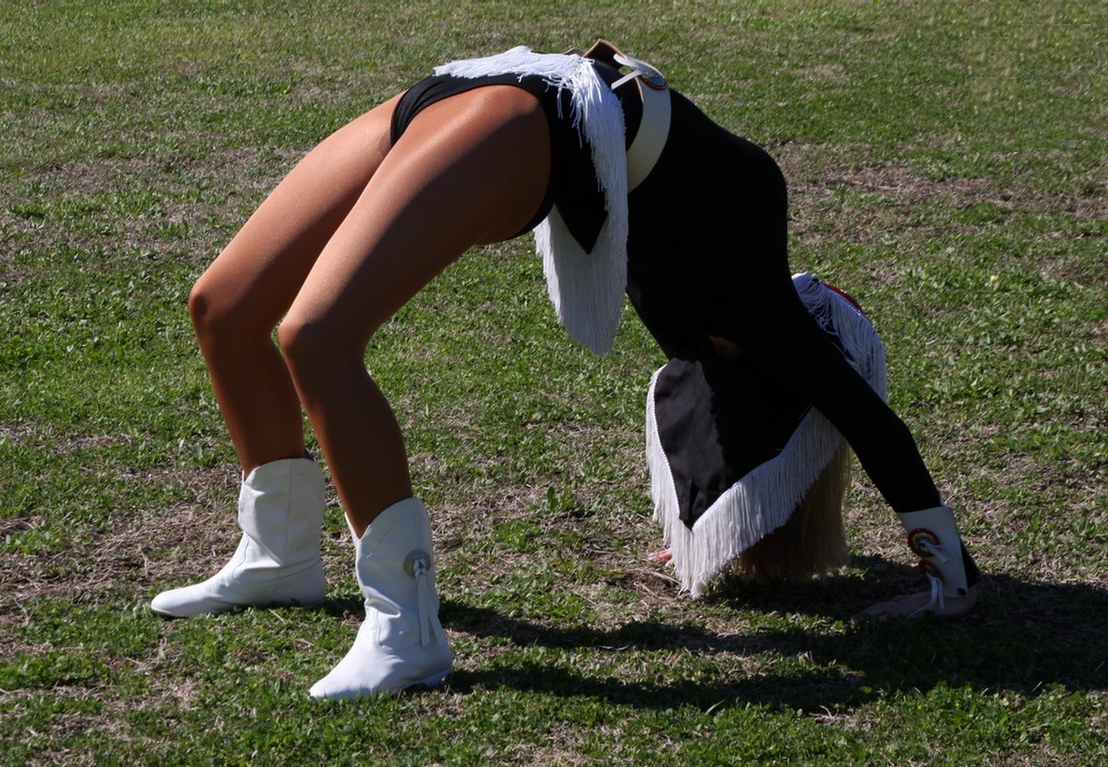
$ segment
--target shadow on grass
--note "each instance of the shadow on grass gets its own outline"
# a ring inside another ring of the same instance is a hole
[[[753,674],[737,678],[698,679],[676,682],[643,681],[595,671],[506,660],[487,670],[457,672],[452,689],[509,688],[597,698],[618,704],[658,709],[684,705],[706,708],[734,701],[810,710],[855,705],[896,691],[969,686],[983,690],[1012,690],[1031,695],[1057,685],[1075,691],[1108,691],[1108,640],[1104,635],[1108,591],[1091,585],[1026,582],[1004,575],[983,577],[975,612],[961,618],[849,622],[852,616],[875,600],[898,592],[876,593],[870,578],[835,578],[833,586],[817,583],[792,586],[725,588],[711,602],[745,611],[758,610],[817,615],[845,621],[834,630],[772,629],[720,635],[694,623],[632,622],[610,632],[577,626],[562,629],[507,617],[493,610],[445,601],[441,613],[445,626],[471,635],[507,638],[522,646],[593,649],[615,653],[681,649],[700,654],[755,659],[763,655],[771,667],[781,668],[781,659],[804,657],[795,670]],[[907,589],[919,587],[917,570],[875,560],[862,566],[891,574],[886,587],[903,580]],[[626,667],[622,660],[612,660],[611,668]]]
[[[344,618],[348,616],[356,616],[360,621],[365,617],[364,598],[354,592],[347,596],[329,596],[318,605],[316,609],[337,618]]]

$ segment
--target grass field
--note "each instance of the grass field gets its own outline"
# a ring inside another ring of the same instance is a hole
[[[583,3],[547,0],[438,3],[61,0],[0,5],[0,714],[0,765],[589,764],[1108,765],[1108,89],[1108,3],[944,0]],[[146,606],[158,590],[211,575],[234,549],[237,471],[185,313],[189,285],[296,158],[330,131],[446,60],[527,44],[549,51],[603,36],[652,61],[717,120],[770,149],[791,182],[793,268],[812,271],[853,292],[868,309],[889,348],[891,401],[913,429],[984,573],[978,609],[964,619],[855,624],[850,617],[873,602],[921,586],[893,516],[860,473],[848,494],[852,564],[832,579],[761,589],[725,580],[705,599],[690,601],[646,555],[661,542],[651,514],[641,432],[646,383],[662,357],[629,311],[612,355],[599,359],[576,347],[556,325],[528,237],[466,255],[375,337],[366,362],[397,408],[440,550],[442,618],[458,660],[449,685],[396,698],[321,705],[306,692],[346,651],[361,617],[346,529],[333,498],[323,541],[331,592],[321,610],[246,611],[209,620],[160,621]]]

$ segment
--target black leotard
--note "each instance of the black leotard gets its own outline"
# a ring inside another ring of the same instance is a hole
[[[669,358],[709,360],[714,370],[721,367],[708,339],[716,335],[740,346],[747,364],[819,409],[847,439],[864,468],[896,512],[910,512],[939,505],[942,501],[907,427],[843,358],[807,312],[793,287],[787,256],[787,190],[779,165],[762,149],[717,125],[681,94],[671,90],[671,125],[665,148],[647,179],[629,195],[628,298]],[[589,251],[605,215],[588,146],[567,118],[569,94],[547,85],[542,78],[511,75],[470,79],[438,76],[417,83],[401,100],[394,115],[393,140],[398,139],[414,115],[434,101],[487,84],[514,84],[534,94],[543,103],[551,128],[552,173],[545,199],[527,230],[543,219],[555,203],[575,238]],[[620,88],[629,145],[642,115],[634,88]],[[598,62],[597,71],[612,84],[616,71]]]
[[[671,127],[666,147],[648,178],[629,196],[628,295],[641,318],[670,358],[710,359],[716,356],[707,336],[717,336],[734,342],[761,372],[816,406],[842,433],[881,492],[898,513],[939,506],[941,498],[907,427],[846,361],[807,312],[793,287],[787,253],[787,192],[784,177],[775,161],[763,149],[717,125],[681,94],[673,91]]]

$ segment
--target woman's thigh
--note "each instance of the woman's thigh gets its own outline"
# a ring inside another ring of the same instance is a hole
[[[239,331],[254,330],[268,333],[290,306],[317,259],[389,152],[389,126],[397,96],[340,128],[307,154],[270,194],[201,277],[193,291],[194,315],[231,325]]]
[[[307,330],[314,343],[361,350],[372,333],[435,276],[472,245],[508,239],[529,221],[543,201],[550,175],[549,124],[537,98],[514,86],[489,86],[451,97],[426,108],[411,122],[345,216],[305,280],[282,327],[282,342],[290,345]]]

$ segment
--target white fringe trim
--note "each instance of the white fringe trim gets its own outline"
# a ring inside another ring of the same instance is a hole
[[[654,391],[660,369],[652,377],[647,399],[646,426],[646,448],[656,520],[662,525],[664,542],[668,548],[682,590],[699,597],[713,578],[741,553],[786,522],[842,444],[842,434],[820,413],[812,407],[806,414],[783,450],[776,456],[752,470],[729,489],[689,529],[680,518],[680,511],[670,465],[662,447],[654,412]],[[883,399],[887,398],[886,363],[883,345],[871,324],[856,308],[810,275],[794,275],[794,285],[811,314],[821,326],[838,335],[848,353],[848,361]]]
[[[600,355],[610,351],[620,322],[627,279],[627,163],[623,112],[617,96],[599,77],[588,59],[576,54],[539,54],[522,45],[495,56],[452,62],[436,68],[435,73],[467,78],[509,73],[541,76],[553,87],[571,91],[571,123],[590,144],[594,167],[604,196],[607,216],[593,251],[587,253],[571,235],[556,207],[534,230],[537,253],[542,257],[548,293],[558,318],[573,339]]]

